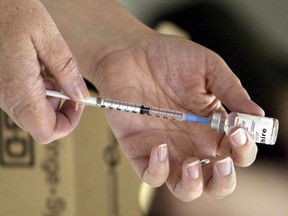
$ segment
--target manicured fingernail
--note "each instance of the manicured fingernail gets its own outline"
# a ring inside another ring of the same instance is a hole
[[[244,129],[238,128],[236,131],[231,134],[231,137],[235,144],[240,145],[244,145],[247,141],[247,137],[244,131],[242,130]]]
[[[219,161],[217,161],[217,169],[220,175],[222,176],[226,176],[230,175],[232,168],[232,163],[230,158],[228,157]]]
[[[193,162],[188,164],[186,168],[187,168],[188,173],[191,179],[195,180],[199,178],[199,164],[200,162],[199,161],[195,161]]]
[[[80,100],[90,97],[88,96],[90,95],[84,80],[82,76],[80,74],[78,78],[73,85],[73,91],[76,97]]]
[[[165,162],[163,161],[167,160],[168,155],[168,151],[167,144],[162,144],[158,146],[157,152],[158,160],[161,162]]]

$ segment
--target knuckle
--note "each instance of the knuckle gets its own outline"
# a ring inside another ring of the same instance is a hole
[[[52,142],[55,141],[55,136],[53,127],[47,126],[41,123],[35,126],[33,130],[30,131],[30,133],[34,140],[37,144],[47,144]]]
[[[57,65],[54,71],[55,71],[55,73],[62,75],[60,76],[69,77],[67,78],[75,76],[75,73],[73,73],[78,67],[77,63],[74,57],[72,56],[70,56],[66,58]]]
[[[39,101],[39,95],[34,94],[30,95],[26,94],[28,95],[22,95],[22,97],[20,98],[21,95],[15,97],[11,100],[16,102],[11,106],[12,112],[18,119],[21,119],[21,116],[23,116],[28,113],[33,113],[33,110],[35,110]],[[14,102],[11,102],[11,103],[12,104]]]
[[[23,129],[31,134],[36,143],[45,144],[49,143],[53,141],[53,127],[49,127],[52,126],[46,122],[41,113],[37,112],[39,109],[39,105],[41,99],[40,94],[33,93],[31,94],[19,93],[18,95],[14,95],[10,93],[5,94],[5,105],[7,108],[7,112],[18,125]]]

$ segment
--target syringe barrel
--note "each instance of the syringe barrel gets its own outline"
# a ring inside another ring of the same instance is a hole
[[[184,113],[177,111],[170,110],[157,108],[151,107],[149,110],[149,115],[166,119],[181,121],[183,121],[185,120],[184,115]]]
[[[101,97],[97,97],[96,100],[96,104],[95,104],[97,107],[109,109],[121,111],[125,112],[136,113],[140,113],[140,106],[135,104],[122,102],[114,100],[99,98]]]
[[[150,107],[146,107],[146,106],[129,103],[125,103],[113,100],[98,98],[100,97],[96,98],[96,106],[102,108],[110,109],[127,112],[134,113],[138,113],[143,115],[147,115],[161,118],[173,120],[183,121],[185,120],[184,113],[176,111],[158,108]]]

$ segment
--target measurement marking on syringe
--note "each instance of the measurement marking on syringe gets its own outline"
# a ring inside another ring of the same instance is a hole
[[[95,106],[101,108],[109,109],[119,111],[134,113],[143,115],[147,115],[171,120],[183,121],[188,122],[192,122],[204,124],[210,124],[211,120],[207,118],[193,114],[180,112],[180,111],[169,110],[160,108],[156,108],[147,106],[123,102],[107,99],[106,99],[99,97],[90,97],[90,98],[82,100],[81,103],[86,105]],[[70,99],[66,95],[60,92],[50,91],[52,90],[46,90],[46,94],[47,96],[56,97],[64,99]]]

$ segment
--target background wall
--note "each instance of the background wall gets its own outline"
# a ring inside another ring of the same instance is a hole
[[[186,5],[190,5],[202,2],[216,2],[234,12],[234,14],[238,16],[240,20],[251,26],[254,32],[259,35],[259,40],[262,40],[268,50],[278,53],[281,51],[282,54],[288,56],[288,14],[287,16],[288,0],[282,0],[275,1],[269,0],[232,0],[234,1],[226,0],[222,0],[216,1],[210,0],[147,0],[143,1],[139,0],[118,0],[121,4],[142,21],[147,24],[151,23],[158,16]]]

